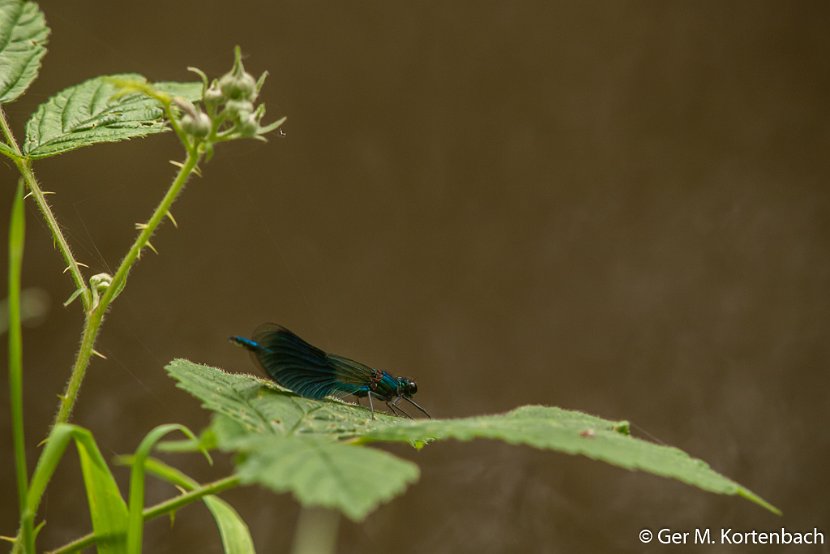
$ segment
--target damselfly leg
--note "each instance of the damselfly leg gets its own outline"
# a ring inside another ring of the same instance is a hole
[[[397,398],[391,401],[387,401],[386,403],[390,410],[395,416],[400,414],[409,419],[413,418],[407,413],[397,404],[401,397],[397,397]]]
[[[430,414],[423,408],[418,404],[410,398],[407,396],[403,396],[398,398],[402,398],[407,401],[414,406],[426,416],[427,418],[432,419]]]

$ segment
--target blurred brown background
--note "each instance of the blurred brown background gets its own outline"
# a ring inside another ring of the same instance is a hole
[[[640,528],[813,529],[830,533],[828,399],[830,247],[828,11],[827,2],[582,2],[252,2],[171,2],[109,3],[77,0],[42,4],[53,33],[41,76],[24,99],[9,107],[18,134],[36,105],[64,87],[101,74],[136,70],[155,80],[189,80],[188,64],[218,75],[230,67],[233,44],[241,43],[251,72],[271,71],[263,96],[272,117],[288,115],[284,138],[223,146],[173,210],[180,229],[165,225],[153,242],[161,253],[141,260],[107,322],[98,348],[110,359],[93,361],[74,419],[93,430],[107,458],[132,451],[152,425],[178,420],[200,429],[209,419],[196,400],[176,389],[161,367],[178,356],[240,372],[254,372],[247,356],[227,343],[227,335],[249,333],[260,321],[278,321],[327,349],[419,379],[419,401],[435,415],[446,417],[501,412],[526,403],[550,404],[631,421],[649,434],[698,456],[782,508],[780,519],[739,498],[714,496],[673,482],[558,454],[486,442],[437,444],[422,451],[394,450],[422,466],[421,482],[359,524],[341,523],[339,552],[662,552],[679,548],[638,543]],[[88,148],[35,166],[78,257],[96,272],[113,270],[174,174],[167,160],[182,157],[173,136]],[[24,281],[49,293],[53,306],[46,321],[25,333],[26,419],[31,460],[52,416],[79,339],[80,306],[60,307],[72,288],[47,231],[30,203]],[[250,523],[259,552],[282,552],[290,545],[299,510],[293,499],[247,487],[225,495]],[[70,452],[44,505],[43,547],[55,547],[89,530],[79,468]],[[210,517],[200,504],[147,527],[147,552],[221,552]],[[0,534],[13,534],[16,520],[6,393],[1,400]],[[219,477],[228,462],[210,469],[199,456],[172,458],[202,480]],[[5,163],[0,209],[7,215],[16,173]],[[149,503],[173,494],[169,486],[152,485]],[[772,547],[775,552],[829,552],[824,548]]]

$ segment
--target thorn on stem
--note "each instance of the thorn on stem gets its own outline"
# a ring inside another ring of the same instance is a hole
[[[72,302],[84,292],[81,288],[75,290],[69,298],[63,303],[64,307],[68,307]]]
[[[155,247],[148,241],[146,242],[146,246],[156,254],[158,255],[159,253]]]
[[[168,217],[176,229],[178,226],[177,222],[170,211],[167,211],[165,215]]]
[[[143,230],[147,228],[149,226],[145,223],[135,223],[135,228],[138,230]]]
[[[76,265],[81,266],[88,269],[90,267],[89,266],[81,262],[75,261]],[[65,268],[62,273],[64,273],[64,274],[68,271],[72,269],[72,266],[70,265]]]
[[[103,354],[94,349],[92,349],[92,353],[97,356],[105,360],[107,360],[107,357]]]

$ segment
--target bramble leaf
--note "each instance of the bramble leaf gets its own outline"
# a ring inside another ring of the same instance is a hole
[[[500,440],[512,444],[520,444],[572,454],[578,454],[630,470],[638,470],[677,480],[713,493],[741,496],[775,513],[777,509],[744,487],[718,473],[702,460],[694,458],[678,448],[652,443],[629,435],[627,422],[612,422],[579,412],[541,406],[524,406],[503,414],[451,420],[401,421],[394,425],[379,426],[360,437],[360,442],[387,441],[423,441],[452,439],[468,441],[478,438]]]
[[[136,74],[122,74],[94,78],[63,90],[41,105],[27,123],[23,152],[33,159],[44,158],[94,144],[108,142],[115,142],[168,131],[163,110],[159,102],[143,94],[135,92],[121,94],[117,81],[146,82],[145,78]],[[152,86],[157,90],[195,102],[201,98],[202,83],[156,83]]]
[[[290,434],[320,434],[335,438],[351,438],[365,433],[371,426],[384,421],[394,423],[401,419],[376,412],[376,420],[372,422],[370,411],[349,403],[333,400],[321,402],[301,397],[282,388],[272,381],[241,374],[231,374],[212,367],[193,363],[186,360],[174,360],[165,368],[178,382],[178,386],[203,401],[203,406],[212,411],[226,415],[243,425],[248,433],[285,435]]]
[[[12,102],[24,93],[37,76],[41,60],[47,51],[45,47],[49,33],[43,14],[35,3],[18,0],[0,0],[0,104]]]
[[[503,414],[454,419],[409,420],[377,413],[373,421],[367,409],[335,400],[314,400],[300,397],[268,381],[247,375],[229,374],[218,369],[179,359],[169,363],[166,369],[182,388],[203,401],[205,407],[217,413],[208,435],[220,449],[242,453],[237,470],[242,480],[264,484],[278,491],[292,491],[303,504],[320,505],[338,508],[353,519],[360,519],[380,503],[403,491],[406,485],[417,477],[417,468],[397,467],[388,460],[389,455],[361,445],[376,442],[402,442],[417,445],[448,439],[466,441],[481,438],[580,455],[631,470],[638,470],[674,479],[710,492],[741,496],[775,513],[777,509],[741,485],[716,472],[707,464],[676,448],[653,443],[630,436],[628,422],[607,420],[579,412],[544,406],[524,406]],[[355,494],[362,497],[358,509],[353,504]],[[353,489],[354,482],[360,482],[360,492]],[[364,481],[361,476],[375,476]],[[379,484],[389,485],[380,491]]]
[[[260,484],[278,492],[291,492],[302,504],[335,508],[354,520],[361,520],[380,504],[403,492],[408,484],[417,480],[419,472],[416,465],[378,450],[344,443],[338,440],[358,436],[380,421],[396,422],[397,418],[378,413],[373,424],[369,411],[340,401],[321,402],[307,399],[286,391],[271,382],[246,375],[229,374],[217,369],[177,359],[167,366],[168,372],[179,381],[179,386],[203,401],[205,407],[217,413],[210,435],[220,449],[242,453],[237,471],[243,482]]]
[[[278,492],[291,492],[304,506],[319,506],[337,509],[353,520],[360,521],[380,504],[402,493],[408,485],[418,479],[419,471],[417,465],[377,449],[353,445],[320,437],[296,435],[282,437],[262,436],[248,436],[246,441],[236,443],[234,449],[242,454],[242,460],[237,467],[237,473],[243,483],[257,483]]]

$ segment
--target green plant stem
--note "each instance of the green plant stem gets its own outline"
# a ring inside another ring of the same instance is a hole
[[[11,130],[4,110],[0,106],[0,128],[7,143],[15,153],[13,160],[28,188],[47,224],[53,237],[54,242],[63,257],[77,290],[83,291],[80,294],[84,308],[87,312],[91,309],[92,299],[91,292],[85,281],[79,265],[75,258],[51,208],[45,198],[45,194],[39,185],[33,171],[30,160],[23,155]]]
[[[292,554],[331,554],[335,553],[340,515],[338,511],[321,508],[304,507],[300,513],[295,532],[294,541],[291,550]]]
[[[94,345],[103,322],[103,313],[94,310],[87,314],[80,346],[68,381],[64,391],[60,398],[59,408],[52,426],[62,423],[68,423],[80,390],[81,385],[93,354]]]
[[[150,507],[143,511],[143,519],[148,520],[153,519],[174,511],[195,501],[200,499],[206,495],[217,494],[240,485],[240,478],[236,475],[231,475],[198,488]]]
[[[13,441],[21,526],[21,539],[25,553],[34,553],[33,518],[27,517],[28,475],[26,460],[23,414],[22,338],[20,297],[22,262],[25,238],[24,186],[21,180],[18,185],[14,201],[10,220],[9,239],[8,304],[8,344],[9,388]]]
[[[167,500],[143,510],[142,515],[144,521],[148,521],[175,511],[208,495],[217,494],[240,485],[239,476],[234,475],[203,485],[198,488]],[[50,554],[67,554],[89,547],[105,537],[100,536],[90,533],[50,552]]]
[[[52,426],[69,421],[91,358],[97,337],[110,304],[125,285],[128,274],[155,231],[166,216],[171,207],[182,191],[189,177],[197,166],[202,154],[194,147],[188,150],[186,160],[181,166],[172,184],[148,221],[144,226],[118,268],[109,286],[105,289],[98,302],[88,313],[81,343],[70,377],[64,392],[60,398],[60,406]]]

